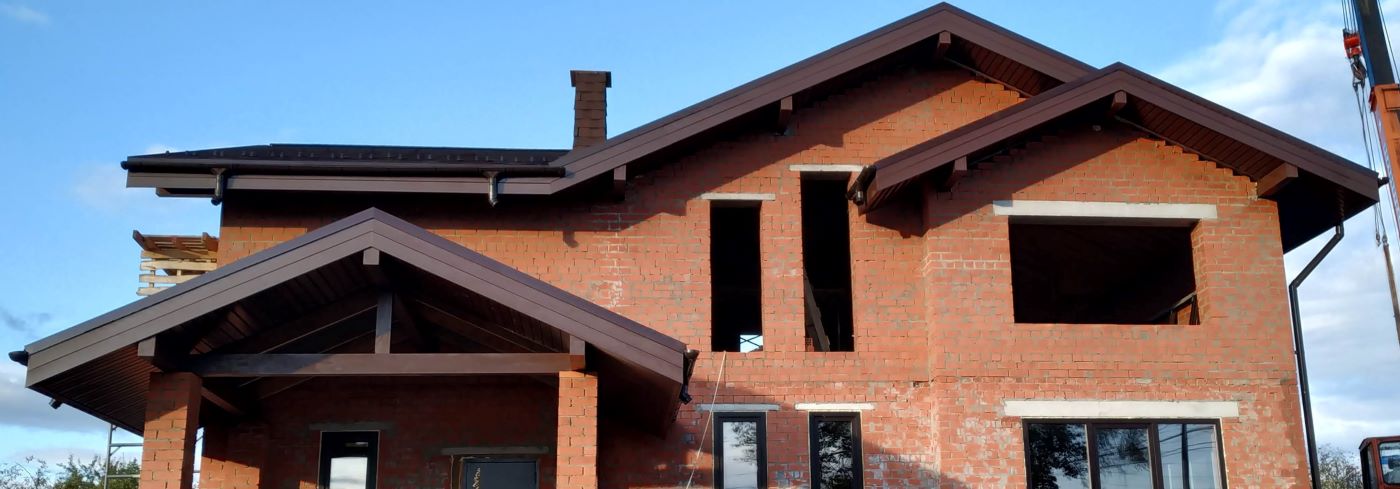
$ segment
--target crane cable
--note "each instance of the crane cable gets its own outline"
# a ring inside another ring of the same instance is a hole
[[[1375,160],[1388,161],[1381,122],[1375,118],[1368,118],[1365,104],[1361,92],[1366,83],[1364,72],[1355,71],[1352,86],[1362,132],[1363,145],[1368,169],[1380,173]],[[1388,229],[1380,207],[1372,207],[1376,246],[1382,250],[1386,268],[1386,273],[1389,289],[1389,296],[1392,306],[1392,316],[1396,326],[1397,340],[1400,340],[1400,295],[1398,295],[1393,262],[1388,241]],[[1396,220],[1396,229],[1400,232],[1400,199],[1394,190],[1396,182],[1392,182],[1385,191],[1391,210],[1392,218]],[[1347,16],[1347,25],[1350,29],[1353,17]],[[1376,143],[1373,148],[1372,141],[1373,135]],[[1343,11],[1350,14],[1349,9]]]

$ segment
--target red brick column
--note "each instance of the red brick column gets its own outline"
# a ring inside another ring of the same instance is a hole
[[[560,372],[559,383],[556,453],[556,488],[561,489],[592,489],[597,487],[597,454],[598,426],[597,421],[598,379],[595,375],[578,372]]]
[[[196,433],[198,429],[202,382],[198,376],[188,373],[151,373],[147,400],[141,472],[139,489],[190,489],[192,484]]]

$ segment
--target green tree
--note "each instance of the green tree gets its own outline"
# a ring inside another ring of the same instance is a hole
[[[1333,445],[1323,445],[1318,449],[1319,463],[1319,472],[1322,489],[1362,489],[1362,479],[1357,454]]]
[[[31,457],[19,462],[0,465],[0,489],[101,489],[103,473],[101,459],[95,456],[91,460],[85,461],[70,456],[66,462],[56,465]],[[139,463],[134,460],[117,460],[112,463],[111,474],[139,474]],[[108,489],[137,489],[138,482],[137,478],[114,478],[109,481]]]

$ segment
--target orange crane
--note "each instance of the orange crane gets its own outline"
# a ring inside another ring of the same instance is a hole
[[[1400,84],[1396,84],[1394,66],[1383,15],[1376,0],[1351,0],[1347,6],[1342,41],[1353,72],[1353,89],[1357,97],[1368,161],[1372,169],[1383,168],[1391,179],[1400,172]],[[1368,489],[1400,489],[1400,436],[1370,437],[1362,441],[1359,449],[1364,487]],[[1400,338],[1400,303],[1397,299],[1394,269],[1388,243],[1388,226],[1379,207],[1376,211],[1376,243],[1383,250],[1398,338]],[[1389,204],[1392,224],[1400,231],[1400,204],[1392,181],[1384,193]],[[1369,116],[1361,108],[1362,95],[1368,88]],[[1372,138],[1374,138],[1374,154],[1389,163],[1376,164],[1373,159]],[[1311,461],[1314,468],[1313,485],[1318,488],[1315,456]]]

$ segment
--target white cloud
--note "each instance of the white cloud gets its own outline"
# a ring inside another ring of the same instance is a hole
[[[1228,20],[1223,36],[1205,48],[1188,53],[1158,73],[1161,78],[1325,148],[1365,164],[1359,116],[1351,87],[1351,74],[1341,48],[1341,7],[1332,1],[1290,2],[1279,0],[1225,0],[1216,6],[1215,16]],[[1299,290],[1319,442],[1351,449],[1364,437],[1400,434],[1400,419],[1395,418],[1395,406],[1400,405],[1400,391],[1394,390],[1394,374],[1400,371],[1400,345],[1396,337],[1382,255],[1374,245],[1372,215],[1368,212],[1347,222],[1348,235]],[[1291,278],[1319,249],[1330,232],[1286,256],[1287,269]],[[1394,3],[1386,5],[1387,13],[1394,11]]]
[[[159,198],[150,188],[127,188],[126,183],[126,172],[114,163],[80,165],[76,170],[70,192],[84,206],[107,215],[121,215],[148,220],[155,218],[165,219],[208,214],[208,200],[193,198]],[[151,144],[144,149],[144,154],[154,154],[181,151],[176,148],[162,144]]]
[[[50,19],[47,14],[27,6],[13,3],[0,3],[0,13],[13,20],[23,23],[28,23],[38,25],[46,25],[50,23]]]
[[[52,409],[48,404],[48,399],[38,393],[28,390],[24,385],[25,369],[21,366],[5,361],[0,363],[0,413],[5,413],[0,418],[0,427],[9,426],[59,432],[99,433],[106,429],[106,424],[98,419],[68,406]]]
[[[147,155],[171,152],[178,152],[182,150],[167,145],[156,143],[158,144],[152,144],[146,147],[143,153]]]

